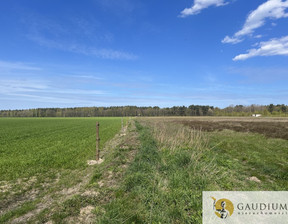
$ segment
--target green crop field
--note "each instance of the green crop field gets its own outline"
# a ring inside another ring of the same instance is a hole
[[[100,148],[102,148],[107,141],[115,136],[121,129],[121,118],[10,118],[4,119],[0,119],[0,212],[18,200],[28,201],[33,204],[33,200],[24,200],[25,197],[36,199],[45,195],[51,188],[54,183],[58,182],[57,190],[74,184],[80,181],[80,173],[87,168],[87,160],[95,159],[96,149],[96,122],[99,121],[100,125]],[[15,215],[13,214],[0,217],[0,223]],[[31,196],[26,193],[32,190],[37,192]]]
[[[100,132],[101,136],[100,146],[103,146],[105,142],[113,137],[121,129],[121,118],[71,118],[25,118],[21,119],[13,118],[7,119],[0,119],[0,151],[1,155],[0,164],[0,176],[1,180],[9,181],[18,178],[26,178],[35,175],[44,174],[54,169],[75,169],[85,166],[86,160],[95,158],[96,136],[96,121],[99,121],[101,126]]]

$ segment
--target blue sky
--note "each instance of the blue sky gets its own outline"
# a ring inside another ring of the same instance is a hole
[[[288,0],[188,0],[170,1],[148,0],[29,0],[0,1],[0,109],[21,109],[51,107],[114,106],[128,105],[169,107],[196,104],[223,107],[240,104],[244,105],[257,104],[288,104]]]

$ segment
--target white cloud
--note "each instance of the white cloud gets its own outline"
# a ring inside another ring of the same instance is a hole
[[[227,4],[229,3],[224,1],[226,0],[194,0],[194,6],[193,4],[190,8],[186,8],[181,12],[180,17],[186,17],[190,15],[195,15],[201,12],[202,10],[211,6],[215,6],[217,7],[222,6]]]
[[[264,25],[266,19],[277,19],[284,18],[288,17],[288,13],[284,11],[288,8],[288,0],[283,1],[281,0],[268,0],[268,1],[262,4],[255,10],[251,12],[248,16],[242,29],[235,33],[232,37],[226,36],[222,41],[222,43],[230,43],[234,44],[243,41],[243,37],[248,35],[252,35],[255,29],[256,29]]]
[[[7,70],[30,70],[30,71],[32,70],[37,71],[41,70],[41,68],[35,67],[30,65],[30,64],[19,62],[14,62],[0,61],[0,71]]]
[[[107,92],[101,90],[87,89],[80,89],[58,88],[51,86],[51,81],[37,80],[30,79],[28,80],[18,79],[14,80],[6,79],[0,79],[0,94],[11,95],[11,94],[20,93],[27,93],[48,94],[59,94],[80,95],[100,95],[107,94]]]
[[[113,49],[106,47],[113,42],[114,38],[113,34],[101,28],[101,23],[93,17],[89,19],[78,18],[76,17],[68,20],[66,26],[62,23],[44,18],[38,15],[39,16],[32,16],[33,21],[25,21],[25,25],[29,26],[26,38],[41,46],[68,52],[73,53],[81,54],[89,56],[93,56],[104,59],[121,60],[134,60],[138,58],[135,54],[123,50]],[[104,4],[113,5],[113,0],[100,1]],[[127,3],[128,4],[132,0],[119,0],[116,4]],[[100,46],[105,42],[105,48]],[[94,44],[87,45],[87,42]],[[70,26],[70,30],[66,29]]]
[[[287,55],[288,57],[288,36],[284,36],[286,37],[278,38],[280,39],[275,38],[265,42],[260,42],[260,43],[256,45],[260,47],[248,50],[248,53],[244,54],[241,54],[233,58],[234,61],[241,60],[245,60],[252,57],[261,56],[268,56],[283,55]]]
[[[80,74],[82,75],[69,75],[70,78],[76,78],[80,79],[84,80],[82,79],[95,80],[103,80],[103,78],[96,76],[88,74],[82,74],[84,75]]]
[[[31,35],[27,36],[29,39],[40,45],[45,47],[58,49],[63,51],[75,53],[92,56],[96,56],[96,57],[104,59],[129,60],[136,60],[138,57],[134,54],[128,52],[110,49],[100,48],[96,48],[88,46],[77,44],[63,43],[65,42],[51,40],[46,38],[45,37],[38,34],[36,35]]]
[[[232,37],[226,36],[222,41],[222,43],[230,43],[235,44],[243,41],[243,39],[241,39],[238,37]]]
[[[87,54],[93,55],[104,59],[108,59],[131,60],[136,60],[137,58],[137,56],[131,53],[120,51],[109,49],[100,49],[90,48],[92,49],[87,48],[86,50]]]
[[[257,39],[262,38],[262,35],[259,34],[259,35],[254,36],[254,38],[259,38]]]
[[[20,79],[16,80],[4,79],[0,79],[0,94],[8,95],[13,94],[19,92],[37,92],[42,91],[48,89],[48,86],[40,80],[26,80]]]

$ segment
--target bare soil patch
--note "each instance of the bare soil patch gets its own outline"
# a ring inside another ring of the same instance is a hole
[[[277,119],[273,118],[269,119],[265,118],[264,119],[252,118],[254,119],[246,118],[240,118],[236,119],[234,118],[230,119],[216,118],[211,119],[179,119],[172,121],[174,122],[181,123],[192,128],[210,132],[215,131],[221,131],[225,129],[233,130],[239,132],[249,132],[262,134],[267,137],[274,138],[279,138],[283,139],[288,140],[288,119]]]

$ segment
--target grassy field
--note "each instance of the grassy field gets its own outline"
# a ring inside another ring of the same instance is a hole
[[[137,118],[129,121],[129,125],[120,132],[121,122],[120,118],[100,119],[103,135],[101,148],[103,148],[104,162],[98,166],[87,167],[86,160],[95,157],[95,119],[0,119],[1,135],[1,205],[5,212],[0,212],[0,222],[23,223],[132,223],[202,223],[202,191],[249,190],[288,190],[288,142],[287,138],[288,118],[256,118],[174,117],[170,118]],[[21,168],[17,167],[17,161],[22,161]],[[12,199],[18,200],[22,203],[12,203]],[[19,144],[23,150],[19,152]]]
[[[231,119],[223,118],[204,119],[205,124],[210,123],[209,133],[198,123],[204,118],[143,118],[137,120],[137,129],[140,136],[141,146],[123,178],[120,188],[114,199],[104,206],[105,212],[102,218],[97,221],[101,223],[202,223],[202,191],[222,191],[226,190],[231,191],[235,190],[240,191],[262,190],[266,191],[287,190],[288,176],[288,142],[281,131],[272,134],[277,138],[271,138],[258,133],[260,125],[267,128],[262,132],[268,133],[269,127],[266,122],[270,122],[272,132],[274,127],[284,127],[283,132],[287,126],[287,119],[264,119],[255,121],[248,118],[235,118]],[[247,126],[234,130],[241,122],[251,122],[249,131]],[[218,129],[219,123],[225,122],[226,128]]]

